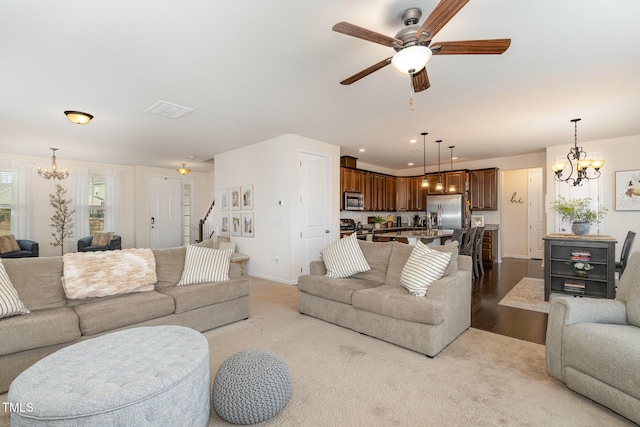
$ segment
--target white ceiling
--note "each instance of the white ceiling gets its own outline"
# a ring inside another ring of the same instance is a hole
[[[446,25],[433,41],[512,38],[511,47],[502,55],[434,56],[427,68],[432,88],[414,95],[415,111],[409,110],[409,79],[388,66],[349,86],[340,86],[339,81],[393,54],[393,49],[331,31],[332,25],[343,20],[392,37],[402,26],[399,16],[406,7],[421,6],[425,18],[437,4],[437,0],[317,0],[313,1],[279,0],[220,1],[208,0],[96,0],[91,2],[23,0],[0,3],[0,152],[49,157],[48,147],[59,147],[58,158],[175,168],[184,161],[196,170],[212,170],[211,158],[220,153],[290,133],[342,146],[342,154],[358,156],[360,161],[393,169],[404,169],[411,160],[422,166],[422,131],[428,131],[427,164],[435,164],[436,138],[456,147],[455,153],[462,161],[543,151],[548,146],[574,142],[573,117],[583,118],[578,127],[579,142],[640,134],[640,2],[633,0],[472,0]],[[196,109],[178,120],[149,115],[144,111],[159,99]],[[67,109],[87,111],[96,117],[88,126],[72,125],[61,113]],[[418,145],[407,143],[417,137]]]

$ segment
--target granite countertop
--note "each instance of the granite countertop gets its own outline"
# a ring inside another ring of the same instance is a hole
[[[602,241],[618,241],[611,236],[605,235],[596,234],[578,235],[567,233],[554,233],[543,236],[543,239],[558,240],[579,240]]]

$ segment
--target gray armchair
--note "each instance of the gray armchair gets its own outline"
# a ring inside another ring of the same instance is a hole
[[[24,239],[16,239],[17,242],[21,250],[0,254],[0,258],[14,258],[35,257],[39,257],[39,246],[38,242],[30,240]]]
[[[121,236],[117,235],[113,235],[110,240],[108,245],[92,245],[93,236],[89,236],[79,239],[77,245],[77,251],[80,252],[103,251],[112,250],[121,250]]]
[[[636,252],[631,257],[619,282],[615,300],[571,297],[556,297],[552,299],[548,322],[546,338],[546,365],[548,374],[560,380],[573,390],[609,408],[636,423],[640,424],[640,344],[640,252]]]

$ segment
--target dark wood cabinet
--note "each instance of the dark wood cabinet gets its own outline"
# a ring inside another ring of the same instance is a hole
[[[385,211],[385,179],[384,175],[372,173],[371,176],[372,190],[373,196],[372,209],[370,210],[377,211]]]
[[[373,174],[366,171],[362,172],[361,186],[364,199],[364,210],[369,211],[373,210],[375,196],[374,192],[373,183]]]
[[[392,211],[396,211],[397,193],[397,178],[389,176],[385,176],[385,193],[384,206],[383,210],[390,212]]]
[[[471,211],[482,211],[497,210],[497,168],[489,168],[470,171],[470,191]]]
[[[411,196],[412,178],[408,177],[397,177],[397,198],[396,207],[397,211],[407,212],[411,210]]]
[[[545,247],[544,271],[545,281],[545,300],[548,301],[551,293],[602,298],[615,298],[615,248],[616,240],[609,236],[600,235],[592,236],[578,236],[570,234],[552,234],[544,237]],[[576,262],[588,263],[593,268],[586,272],[586,277],[577,277],[576,271],[571,266]]]
[[[485,263],[497,263],[498,259],[498,230],[491,230],[485,229],[482,245],[482,261]]]
[[[465,189],[466,177],[466,171],[453,171],[445,173],[444,192],[448,194],[460,194],[464,193]],[[451,192],[449,190],[452,184],[455,188],[455,191]]]
[[[362,192],[362,180],[363,172],[360,170],[348,168],[341,168],[341,175],[342,191],[353,192]]]

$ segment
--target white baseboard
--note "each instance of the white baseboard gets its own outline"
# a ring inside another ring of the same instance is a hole
[[[289,280],[285,280],[281,278],[274,277],[267,275],[259,274],[255,274],[251,273],[250,276],[259,278],[276,282],[289,285],[297,285],[297,279],[294,281]]]

